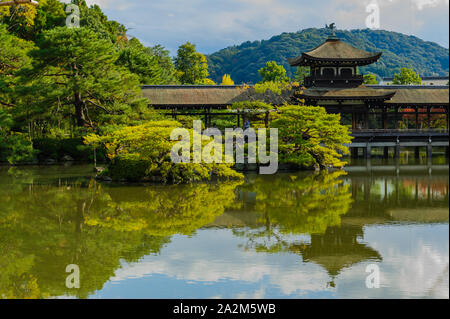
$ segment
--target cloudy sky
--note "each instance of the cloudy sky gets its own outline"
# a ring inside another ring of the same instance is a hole
[[[228,46],[248,41],[267,39],[283,32],[292,32],[311,27],[322,27],[327,23],[336,22],[338,29],[349,29],[366,28],[367,6],[372,3],[376,3],[380,11],[380,28],[414,35],[426,40],[436,42],[448,48],[449,44],[449,0],[285,0],[87,0],[89,4],[96,3],[100,5],[109,17],[124,24],[130,29],[129,34],[138,38],[147,45],[161,44],[175,53],[178,46],[187,41],[194,42],[202,53],[210,53]]]

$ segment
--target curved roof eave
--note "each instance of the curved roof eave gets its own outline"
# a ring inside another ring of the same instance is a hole
[[[382,57],[382,52],[374,53],[374,55],[369,57],[361,58],[319,58],[311,56],[305,53],[304,52],[300,58],[287,59],[292,67],[299,66],[307,66],[311,64],[305,61],[309,60],[316,62],[323,62],[350,63],[354,63],[361,66],[371,64],[376,62]]]

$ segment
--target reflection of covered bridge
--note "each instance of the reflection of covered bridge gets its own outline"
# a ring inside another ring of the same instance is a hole
[[[426,147],[430,156],[433,147],[448,147],[449,113],[449,86],[363,86],[363,76],[359,74],[357,68],[377,62],[383,53],[378,52],[372,53],[361,50],[332,37],[314,49],[288,61],[292,67],[305,66],[310,68],[312,74],[305,79],[305,89],[294,89],[285,92],[280,96],[273,94],[257,94],[253,87],[239,86],[143,86],[144,96],[148,98],[152,106],[158,109],[166,109],[175,118],[179,115],[204,115],[205,125],[211,125],[211,116],[236,115],[237,127],[243,124],[241,119],[244,114],[222,111],[235,102],[253,100],[261,100],[278,106],[286,102],[297,105],[299,100],[305,100],[306,105],[319,105],[325,107],[329,113],[341,113],[343,124],[351,126],[355,139],[351,147],[355,156],[361,147],[368,158],[373,147],[383,147],[386,157],[390,148],[394,148],[396,156],[403,147]]]

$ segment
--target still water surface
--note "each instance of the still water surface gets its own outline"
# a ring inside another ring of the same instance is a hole
[[[281,173],[274,176],[247,175],[244,182],[174,186],[102,184],[93,181],[92,166],[0,168],[0,297],[9,298],[324,298],[449,298],[449,179],[448,165],[396,165],[390,162],[351,165],[346,171],[325,174],[303,173]],[[80,266],[80,289],[66,289],[66,267],[69,263]],[[380,268],[380,289],[366,288],[367,266],[375,264]]]

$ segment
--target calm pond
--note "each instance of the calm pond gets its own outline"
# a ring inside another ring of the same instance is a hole
[[[0,167],[0,298],[305,298],[449,298],[449,174],[447,161],[434,161],[433,165],[413,164],[397,166],[394,162],[373,161],[352,164],[343,172],[321,173],[280,173],[274,176],[247,175],[244,182],[174,186],[109,184],[94,182],[91,166],[81,165],[15,168]],[[66,288],[66,267],[72,264],[80,267],[80,289]],[[368,289],[366,279],[377,266],[380,274],[380,287]]]

